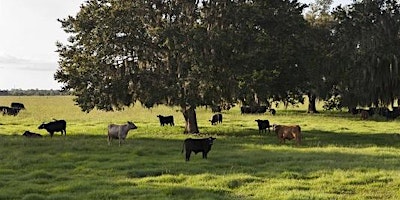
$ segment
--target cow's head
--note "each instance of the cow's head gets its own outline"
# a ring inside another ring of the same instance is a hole
[[[44,122],[37,128],[40,129],[44,129],[46,124]]]
[[[209,137],[208,139],[209,145],[212,145],[214,140],[217,138]]]
[[[132,122],[128,121],[128,123],[127,121],[129,129],[137,129],[137,126]]]
[[[32,132],[26,131],[23,133],[23,136],[29,136],[31,133]]]
[[[274,131],[275,131],[280,128],[280,125],[276,124],[273,124],[272,126]]]

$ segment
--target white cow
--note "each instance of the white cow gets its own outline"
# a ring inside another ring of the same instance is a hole
[[[129,130],[133,129],[137,129],[137,126],[133,123],[128,121],[127,124],[122,125],[110,124],[108,127],[108,143],[110,146],[112,138],[113,139],[119,139],[119,145],[121,145],[121,139],[124,140],[125,140]]]

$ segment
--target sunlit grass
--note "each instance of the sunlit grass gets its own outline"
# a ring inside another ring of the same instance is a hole
[[[66,97],[0,97],[0,105],[8,105],[14,101],[24,103],[27,109],[15,117],[0,115],[0,199],[230,199],[400,199],[400,193],[400,148],[399,121],[387,121],[376,116],[372,120],[362,121],[359,116],[355,116],[342,112],[323,112],[317,115],[305,114],[306,107],[284,109],[280,107],[276,116],[266,115],[241,115],[238,107],[223,112],[225,122],[213,127],[208,120],[212,117],[211,111],[204,108],[197,108],[197,115],[201,136],[183,135],[184,121],[179,109],[160,106],[150,109],[146,109],[137,104],[120,112],[108,112],[96,111],[85,113],[75,106],[71,96]],[[302,128],[304,138],[302,145],[298,147],[291,141],[280,145],[274,133],[258,134],[255,119],[268,119],[275,124],[299,124]],[[199,154],[192,156],[190,162],[185,162],[184,157],[181,153],[183,140],[188,137],[209,137],[217,137],[207,160],[203,160]],[[139,128],[129,132],[128,137],[121,147],[115,140],[111,147],[107,145],[106,133],[108,123],[124,123],[129,120],[134,122]],[[43,122],[50,121],[54,118],[67,120],[67,136],[63,137],[58,133],[52,138],[44,131],[36,128]],[[160,127],[156,114],[174,115],[176,126]],[[42,134],[43,138],[29,139],[21,136],[25,129]]]

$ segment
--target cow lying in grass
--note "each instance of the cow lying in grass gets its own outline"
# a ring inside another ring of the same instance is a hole
[[[108,127],[108,143],[110,146],[112,139],[119,139],[119,145],[121,145],[121,140],[125,140],[125,139],[127,136],[129,130],[133,129],[137,129],[137,126],[133,123],[128,121],[127,124],[122,125],[110,124]]]
[[[29,131],[25,131],[23,134],[23,136],[30,138],[39,138],[43,136],[37,133],[34,133]]]
[[[297,143],[297,145],[300,145],[301,141],[301,129],[299,125],[293,125],[289,126],[285,125],[275,125],[274,123],[273,128],[274,130],[277,135],[279,142],[284,144],[286,139],[290,140],[295,139],[295,140]]]

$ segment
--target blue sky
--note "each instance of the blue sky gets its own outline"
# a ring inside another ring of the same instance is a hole
[[[0,90],[8,89],[60,89],[61,85],[54,80],[53,76],[58,67],[58,56],[55,44],[57,40],[65,43],[67,36],[63,31],[57,19],[76,14],[84,0],[0,0]],[[340,4],[345,5],[351,3],[351,0],[334,0],[334,7]],[[300,0],[300,2],[307,3],[315,2],[312,0]]]

